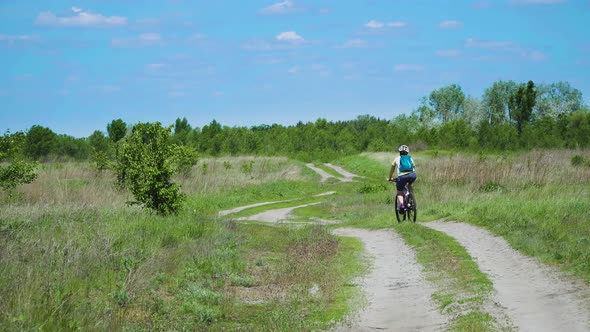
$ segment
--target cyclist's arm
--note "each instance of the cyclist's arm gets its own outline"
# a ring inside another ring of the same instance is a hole
[[[392,164],[390,170],[388,179],[391,180],[393,179],[393,175],[395,170],[396,165],[394,164]]]

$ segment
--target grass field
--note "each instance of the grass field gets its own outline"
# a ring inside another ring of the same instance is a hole
[[[189,197],[180,215],[164,218],[125,204],[133,197],[113,187],[113,176],[108,173],[98,175],[86,163],[43,164],[38,180],[19,189],[17,197],[0,196],[0,322],[0,330],[235,330],[314,330],[328,328],[358,308],[357,287],[351,287],[351,280],[365,271],[359,242],[349,238],[336,238],[328,232],[331,227],[279,228],[253,223],[235,223],[232,218],[273,208],[292,206],[316,200],[313,195],[337,189],[338,193],[324,198],[327,202],[294,211],[301,222],[313,217],[341,221],[343,226],[373,229],[392,229],[413,247],[430,280],[438,286],[434,297],[441,311],[453,317],[448,329],[460,331],[504,330],[503,324],[485,310],[484,303],[490,298],[491,283],[462,248],[450,237],[417,224],[395,222],[392,200],[393,187],[385,181],[393,154],[373,153],[343,158],[334,162],[349,171],[367,177],[356,183],[319,184],[319,177],[301,163],[283,158],[222,158],[201,160],[189,176],[177,177]],[[446,218],[478,224],[507,239],[518,250],[566,270],[590,283],[590,167],[570,162],[578,156],[590,160],[589,151],[536,151],[510,155],[475,155],[446,152],[427,152],[414,155],[419,179],[415,186],[419,209],[418,221]],[[224,218],[216,214],[221,210],[260,202],[286,200],[294,201],[254,208]]]
[[[244,330],[311,329],[328,327],[348,311],[347,303],[355,290],[345,286],[350,278],[361,271],[360,260],[349,260],[360,252],[359,244],[352,240],[338,240],[324,229],[317,227],[294,229],[236,223],[217,216],[218,210],[268,200],[294,199],[328,191],[317,183],[318,177],[301,164],[284,158],[242,158],[202,159],[189,176],[178,178],[189,198],[184,210],[177,216],[164,218],[124,204],[132,198],[128,193],[115,189],[112,176],[108,173],[97,175],[86,163],[43,164],[38,180],[20,188],[16,199],[0,195],[0,299],[0,330],[197,330],[205,328],[212,330],[240,329]]]

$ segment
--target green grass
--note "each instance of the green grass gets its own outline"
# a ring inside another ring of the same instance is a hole
[[[209,161],[208,179],[186,184],[192,187],[186,206],[179,215],[165,218],[150,214],[136,207],[126,207],[122,202],[128,195],[113,190],[108,174],[97,177],[81,165],[65,164],[46,165],[40,181],[24,188],[21,200],[0,206],[0,322],[1,330],[64,330],[257,330],[312,330],[328,328],[348,312],[353,289],[347,286],[360,269],[362,258],[350,259],[360,252],[360,245],[353,241],[339,241],[322,228],[314,227],[298,229],[278,228],[257,224],[239,224],[217,216],[218,210],[264,201],[309,197],[333,189],[304,179],[316,179],[303,167],[299,179],[281,178],[277,174],[295,169],[283,159],[272,160],[255,163],[253,178],[241,179],[232,186],[218,161]]]
[[[353,193],[321,205],[305,208],[314,210],[313,214],[325,217],[330,216],[335,219],[341,220],[344,224],[329,227],[353,227],[371,229],[390,229],[399,233],[404,239],[416,252],[419,263],[424,266],[429,280],[435,285],[436,292],[433,296],[434,300],[438,303],[440,311],[453,318],[448,328],[457,331],[493,331],[502,328],[497,321],[484,310],[484,306],[493,289],[491,281],[482,273],[463,247],[450,237],[442,233],[417,224],[406,222],[398,223],[393,212],[393,204],[387,204],[390,193],[386,191],[366,194]]]
[[[452,331],[495,331],[499,329],[497,320],[484,310],[483,306],[488,301],[493,289],[492,283],[486,275],[480,271],[477,265],[462,246],[457,243],[454,239],[442,233],[417,224],[401,223],[394,228],[416,252],[418,261],[426,268],[428,277],[438,288],[433,297],[439,305],[441,312],[453,317],[448,327]]]
[[[435,157],[428,153],[416,154],[418,179],[414,186],[419,208],[418,220],[425,221],[444,218],[472,223],[486,228],[503,237],[516,249],[530,256],[537,257],[547,263],[556,265],[590,283],[590,222],[590,203],[589,196],[590,172],[585,168],[569,164],[570,155],[585,155],[589,153],[565,151],[534,151],[522,154],[478,154],[468,155],[446,152]],[[345,158],[339,161],[348,169],[353,169],[377,182],[388,171],[390,155],[368,154],[359,158]],[[356,210],[349,213],[362,214]]]
[[[342,179],[343,177],[344,176],[333,169],[327,166],[326,166],[322,163],[316,163],[315,166],[319,168],[329,174],[338,179]]]

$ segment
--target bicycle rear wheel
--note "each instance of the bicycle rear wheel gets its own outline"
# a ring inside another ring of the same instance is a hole
[[[408,201],[407,208],[407,216],[408,220],[410,220],[415,223],[416,222],[417,214],[417,205],[416,200],[413,194],[409,193],[407,201]]]

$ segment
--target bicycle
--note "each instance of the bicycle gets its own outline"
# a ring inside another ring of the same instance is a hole
[[[403,210],[399,208],[399,202],[397,196],[397,192],[395,196],[395,203],[396,207],[395,210],[396,218],[399,223],[406,220],[410,220],[415,223],[417,216],[417,204],[415,196],[412,192],[409,191],[406,184],[403,191],[404,206]],[[392,182],[397,182],[398,178],[394,178]]]

